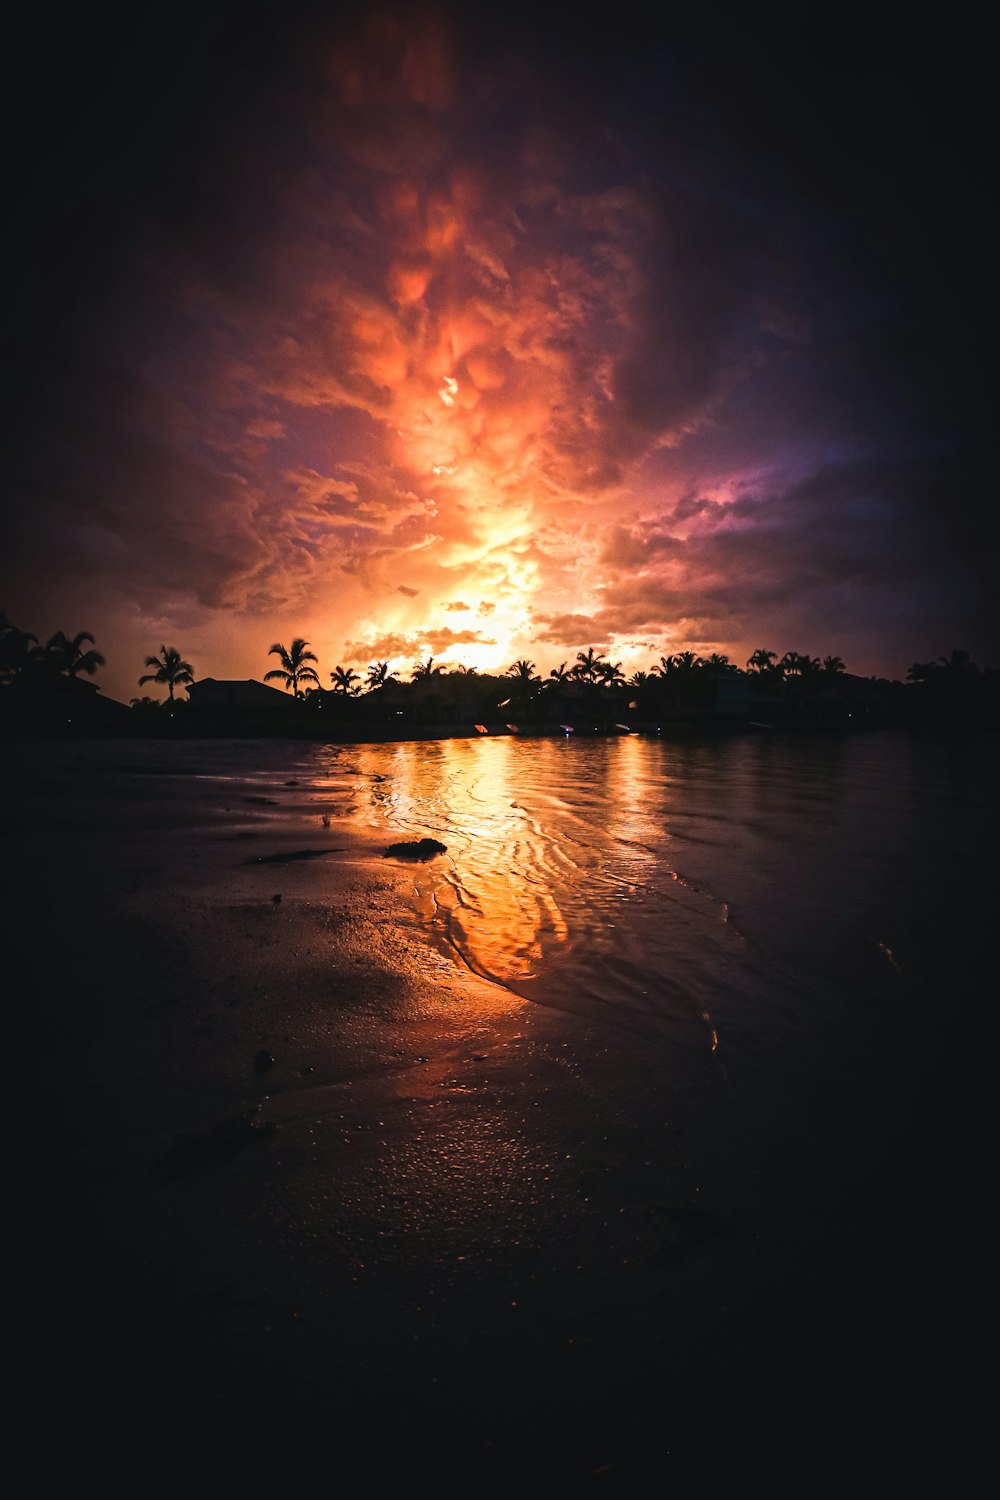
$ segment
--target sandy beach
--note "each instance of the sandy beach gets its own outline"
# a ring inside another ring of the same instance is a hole
[[[10,751],[4,784],[9,1122],[15,1269],[10,1280],[20,1440],[47,1482],[91,1474],[105,1493],[148,1493],[184,1482],[328,1494],[419,1478],[450,1494],[493,1486],[598,1486],[624,1495],[684,1481],[721,1485],[745,1476],[814,1494],[864,1469],[873,1483],[919,1467],[961,1472],[952,1410],[970,1399],[958,1370],[975,1293],[956,1276],[967,1226],[964,1179],[941,1180],[930,1129],[915,1148],[910,1118],[882,1119],[860,1079],[840,1072],[776,1081],[771,1106],[748,1111],[739,1086],[711,1061],[550,1011],[484,982],[428,946],[406,901],[413,869],[383,857],[384,839],[331,822],[322,851],[300,831],[308,794],[291,783],[279,806],[188,777],[116,773],[112,745],[102,774],[21,745]],[[805,1094],[811,1101],[809,1138],[792,1127]]]

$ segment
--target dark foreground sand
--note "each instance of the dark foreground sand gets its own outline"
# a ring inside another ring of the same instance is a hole
[[[429,952],[404,903],[408,868],[381,860],[381,843],[331,827],[323,859],[248,863],[318,843],[269,807],[229,806],[181,778],[53,776],[42,753],[5,779],[7,1151],[11,1215],[8,1368],[17,1388],[8,1458],[29,1461],[37,1486],[94,1483],[105,1495],[225,1486],[227,1492],[360,1493],[387,1483],[427,1483],[444,1493],[593,1488],[628,1494],[754,1482],[799,1495],[899,1483],[922,1473],[960,1484],[984,1410],[967,1363],[979,1299],[962,1208],[966,1179],[944,1180],[954,1143],[934,1126],[914,1140],[910,1118],[886,1118],[854,1074],[755,1080],[753,1102],[714,1062],[518,1002]]]

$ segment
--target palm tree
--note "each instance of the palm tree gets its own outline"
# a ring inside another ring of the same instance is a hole
[[[907,681],[915,683],[928,680],[937,669],[936,664],[931,662],[922,663],[918,662],[910,666],[906,674]]]
[[[369,665],[367,672],[367,684],[369,692],[385,686],[390,679],[388,661],[380,661]]]
[[[442,667],[433,665],[433,657],[430,655],[425,663],[419,663],[412,670],[411,675],[412,681],[429,680],[434,676],[442,673]]]
[[[535,674],[535,663],[524,659],[520,659],[507,668],[504,675],[518,679],[518,684],[525,687],[537,680]]]
[[[689,650],[684,652],[675,654],[672,659],[675,670],[688,673],[705,664],[703,660],[695,653]]]
[[[625,675],[621,668],[621,662],[613,664],[605,661],[598,669],[598,675],[604,686],[613,687],[625,682]]]
[[[105,664],[105,657],[94,649],[83,650],[84,642],[94,643],[95,637],[87,631],[80,632],[70,640],[61,630],[51,637],[46,644],[45,653],[48,660],[57,670],[73,677],[81,671],[93,676],[98,667]]]
[[[747,662],[747,669],[761,674],[775,670],[774,664],[777,660],[777,653],[763,648],[759,648],[752,653]]]
[[[606,662],[601,653],[596,651],[593,647],[588,647],[586,652],[577,652],[576,664],[572,670],[574,675],[589,682],[595,682]]]
[[[567,669],[567,665],[565,661],[556,668],[551,669],[549,673],[549,678],[553,681],[556,686],[560,686],[570,680],[572,675],[571,671]]]
[[[334,691],[346,695],[353,696],[360,692],[360,676],[350,668],[344,668],[339,664],[330,675],[334,686]]]
[[[809,678],[820,669],[821,664],[818,658],[810,657],[807,653],[803,654],[793,651],[789,651],[784,654],[779,665],[785,673],[796,675],[803,679]]]
[[[843,674],[846,670],[845,663],[839,655],[826,656],[823,661],[823,671],[828,675]]]
[[[4,613],[0,611],[0,681],[9,682],[28,671],[33,661],[32,646],[37,645],[37,638],[34,634],[20,630],[9,621]]]
[[[279,642],[270,647],[268,653],[278,655],[282,666],[265,674],[264,681],[280,680],[284,683],[286,690],[291,689],[295,698],[301,697],[301,684],[308,681],[319,686],[319,678],[314,668],[306,664],[318,660],[315,654],[306,649],[309,643],[302,638],[294,638],[289,649]]]
[[[178,650],[161,645],[161,657],[149,656],[145,662],[145,666],[155,668],[154,672],[142,676],[139,680],[139,685],[151,682],[167,685],[170,702],[174,700],[175,687],[194,682],[192,665],[182,659]]]

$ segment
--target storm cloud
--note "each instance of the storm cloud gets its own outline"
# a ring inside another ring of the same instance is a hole
[[[978,212],[962,144],[964,114],[941,119],[922,92],[932,53],[911,39],[900,69],[884,72],[892,34],[866,27],[864,51],[789,33],[762,17],[714,30],[626,6],[610,36],[560,47],[560,13],[473,21],[454,7],[259,8],[237,30],[234,11],[209,8],[189,45],[181,17],[159,19],[119,75],[94,37],[29,38],[25,58],[54,81],[37,169],[14,176],[23,292],[13,330],[22,378],[8,463],[2,606],[26,629],[91,628],[109,660],[105,689],[127,698],[146,652],[168,634],[212,676],[260,676],[269,641],[304,634],[326,664],[434,655],[486,668],[597,644],[634,670],[668,649],[720,649],[741,660],[759,645],[844,654],[853,670],[901,673],[911,659],[962,645],[987,658],[994,645],[989,604],[995,532],[982,447],[983,385],[972,323],[984,272],[983,249],[951,235]],[[489,633],[447,627],[461,610],[489,622]],[[77,144],[65,132],[79,110]]]

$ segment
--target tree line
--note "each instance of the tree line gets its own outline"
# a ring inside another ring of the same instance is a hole
[[[296,700],[322,702],[325,698],[350,699],[382,693],[384,689],[447,679],[458,697],[470,698],[475,684],[508,684],[511,697],[499,707],[513,706],[522,712],[542,695],[568,691],[627,690],[636,696],[635,707],[654,698],[696,704],[719,679],[745,678],[762,690],[818,690],[845,677],[846,665],[838,654],[821,658],[795,651],[778,652],[762,647],[753,651],[742,668],[722,652],[703,657],[690,650],[664,655],[647,668],[629,673],[592,645],[542,674],[531,659],[518,658],[501,673],[483,673],[462,664],[446,667],[430,656],[417,660],[404,680],[383,660],[370,663],[364,675],[339,663],[329,674],[330,688],[322,687],[318,659],[305,638],[295,636],[288,645],[276,641],[266,653],[279,663],[263,674],[264,681],[278,683]],[[93,675],[106,663],[90,631],[56,632],[43,643],[33,634],[17,627],[0,611],[0,685]],[[906,683],[931,696],[988,682],[995,687],[997,671],[978,667],[967,651],[957,649],[935,661],[915,662],[906,673]],[[178,648],[161,644],[159,654],[148,655],[138,686],[150,684],[166,689],[167,699],[133,698],[132,707],[174,706],[177,690],[195,683],[195,669]],[[891,686],[887,679],[870,679]]]

